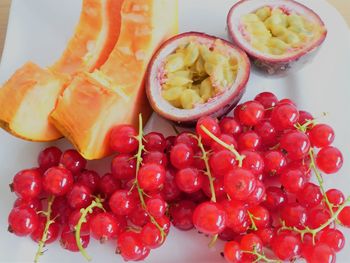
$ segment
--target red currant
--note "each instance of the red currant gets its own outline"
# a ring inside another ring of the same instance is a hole
[[[316,244],[315,247],[312,248],[311,253],[307,258],[308,262],[311,263],[334,263],[336,259],[336,257],[335,253],[332,248],[331,249],[328,245],[321,243],[320,244]]]
[[[304,125],[307,121],[310,121],[314,119],[314,118],[311,113],[310,113],[306,111],[301,111],[303,110],[299,111],[299,117],[298,122],[300,125]]]
[[[273,251],[275,254],[279,259],[288,261],[292,260],[300,255],[301,251],[301,245],[300,240],[296,236],[289,234],[283,234],[283,233],[273,237],[271,241],[271,247]]]
[[[224,210],[216,203],[210,202],[203,202],[196,207],[193,214],[193,223],[197,230],[205,234],[209,234],[214,235],[219,233],[223,231],[226,225],[226,214]]]
[[[261,144],[261,139],[259,135],[255,132],[251,131],[246,131],[248,132],[241,133],[239,137],[238,138],[238,148],[240,151],[247,150],[252,150],[250,151],[258,150]]]
[[[43,177],[43,187],[46,192],[57,196],[62,196],[69,192],[71,190],[74,181],[72,173],[67,169],[63,167],[50,167],[45,173]]]
[[[350,206],[346,206],[340,213],[338,217],[339,220],[343,226],[350,228]]]
[[[40,216],[39,218],[39,222],[37,228],[31,234],[31,239],[36,242],[38,242],[43,239],[42,238],[46,223],[47,219],[46,217]],[[55,242],[58,237],[60,229],[60,227],[58,223],[54,222],[55,223],[51,223],[47,231],[47,234],[45,244],[49,244]]]
[[[248,219],[248,216],[247,209],[243,202],[234,200],[225,200],[221,202],[221,204],[223,208],[226,213],[227,217],[226,223],[227,227],[229,227],[233,229],[239,229],[243,227],[244,229],[244,226]]]
[[[143,164],[154,163],[160,165],[164,167],[167,167],[167,164],[168,162],[166,154],[162,153],[164,152],[154,151],[150,151],[145,153],[144,153],[142,157],[143,159]]]
[[[119,180],[115,179],[113,175],[109,173],[107,173],[103,176],[102,176],[99,182],[98,187],[99,192],[106,196],[107,197],[111,196],[115,191],[121,188],[121,184]]]
[[[18,236],[25,236],[30,234],[34,232],[38,226],[39,224],[39,217],[36,212],[32,209],[28,207],[17,207],[12,209],[8,217],[9,231],[13,233]]]
[[[286,158],[284,156],[281,152],[273,150],[274,151],[269,151],[265,153],[264,158],[264,172],[270,175],[271,176],[279,175],[283,168],[286,166],[287,162]]]
[[[343,248],[345,244],[345,238],[342,232],[337,229],[323,229],[318,236],[318,240],[319,242],[327,245],[331,248],[336,252],[338,252],[343,249]]]
[[[92,194],[90,188],[82,184],[77,184],[73,185],[72,189],[67,193],[66,197],[69,205],[74,209],[78,209],[85,208],[91,203],[92,199]]]
[[[121,255],[125,261],[135,261],[139,260],[143,257],[144,251],[144,246],[141,239],[141,235],[138,233],[133,232],[129,231],[127,231],[118,236],[118,238],[117,245]]]
[[[155,218],[158,218],[163,217],[166,211],[166,204],[164,200],[160,197],[150,197],[146,202],[147,212],[148,210],[149,214]]]
[[[212,172],[215,176],[221,176],[225,175],[228,171],[232,170],[236,165],[235,155],[230,151],[226,150],[221,150],[223,151],[216,152],[211,155],[209,160],[210,168]]]
[[[254,126],[262,120],[264,116],[264,106],[260,103],[256,101],[248,101],[244,103],[243,103],[238,113],[239,115],[239,119],[241,124],[248,126]]]
[[[248,197],[254,190],[256,186],[256,179],[254,175],[248,170],[241,168],[235,168],[226,174],[224,178],[224,186],[227,193],[232,199],[241,200],[246,200]]]
[[[235,241],[230,241],[225,244],[224,251],[224,256],[226,261],[232,263],[237,263],[241,262],[242,257],[242,253],[243,254],[239,244]]]
[[[283,130],[291,128],[295,127],[294,126],[297,122],[299,118],[299,113],[296,107],[293,105],[287,103],[283,103],[278,105],[273,109],[271,117],[271,122],[277,130]]]
[[[121,153],[132,153],[136,151],[138,147],[138,142],[136,138],[137,134],[137,133],[134,127],[130,125],[118,125],[111,130],[109,142],[110,148],[114,151]]]
[[[218,123],[217,120],[211,117],[201,117],[198,121],[196,126],[196,130],[197,134],[201,137],[204,144],[207,145],[211,145],[209,144],[213,141],[212,140],[209,135],[206,134],[202,128],[203,125],[210,133],[211,133],[217,137],[221,135],[221,131]]]
[[[261,137],[261,143],[266,146],[273,146],[277,144],[277,132],[273,125],[272,125],[270,121],[266,120],[259,123],[254,127],[254,131]]]
[[[128,215],[128,219],[135,225],[141,227],[145,225],[145,224],[149,222],[149,215],[141,205],[142,204],[137,204],[136,208]]]
[[[65,168],[69,170],[73,173],[77,173],[85,169],[87,161],[75,150],[72,149],[70,150],[65,151],[61,157],[60,162]]]
[[[221,131],[224,134],[226,134],[234,136],[236,138],[242,132],[242,128],[241,126],[234,118],[230,117],[224,117],[219,123]]]
[[[79,248],[78,248],[75,236],[75,232],[71,230],[69,226],[65,225],[63,228],[61,235],[60,243],[63,248],[72,252],[78,252],[79,250]],[[82,245],[83,248],[86,248],[88,245],[90,240],[90,236],[88,235],[83,235],[85,236],[80,236],[80,241]]]
[[[178,169],[182,169],[191,166],[194,160],[193,155],[193,150],[188,145],[181,143],[174,146],[173,147],[170,153],[170,161],[173,166]]]
[[[340,190],[336,189],[330,189],[326,191],[326,195],[327,197],[329,202],[334,206],[338,206],[344,203],[345,199],[345,197],[343,193]]]
[[[271,186],[266,189],[266,199],[264,203],[264,206],[271,211],[273,211],[279,209],[283,204],[287,203],[287,196],[285,192],[278,187],[274,186]]]
[[[136,206],[136,201],[130,193],[126,190],[118,190],[113,193],[109,200],[109,205],[113,213],[117,215],[121,215],[121,216],[130,214],[135,208]]]
[[[281,218],[285,223],[288,226],[292,227],[303,228],[306,222],[307,218],[307,214],[306,209],[302,206],[296,203],[290,203],[284,205],[281,210],[281,215],[280,213]]]
[[[328,146],[333,143],[334,139],[335,136],[334,131],[329,125],[323,124],[316,124],[309,132],[309,137],[312,145],[316,147],[320,148]]]
[[[286,190],[287,191],[291,193],[296,193],[300,191],[300,190],[304,188],[306,182],[306,178],[303,172],[299,169],[295,169],[291,170],[292,169],[287,169],[281,173],[280,179],[281,183]]]
[[[196,207],[195,203],[191,201],[187,200],[183,200],[177,203],[176,203],[170,207],[170,213],[172,220],[173,225],[177,228],[181,230],[189,230],[193,228],[193,224],[192,219],[194,210]]]
[[[42,190],[42,180],[41,175],[38,169],[27,169],[29,170],[24,170],[18,173],[14,176],[13,182],[11,186],[13,190],[17,195],[18,196],[23,198],[24,199],[30,199],[38,197]]]
[[[201,189],[201,188],[203,184],[203,175],[201,172],[194,168],[186,168],[178,171],[175,177],[175,180],[178,187],[181,191],[188,193],[193,193]]]
[[[309,139],[307,135],[301,132],[297,131],[291,131],[293,132],[289,132],[282,136],[280,140],[280,148],[286,151],[289,158],[293,160],[299,160],[304,158],[308,155],[310,148],[310,143]]]
[[[118,233],[120,232],[119,226],[117,222],[117,219],[111,214],[107,212],[102,212],[104,213],[99,213],[95,215],[91,218],[90,225],[90,229],[92,237],[100,241],[101,242],[103,242],[107,240],[116,238]]]
[[[264,162],[263,157],[259,153],[252,151],[243,151],[239,154],[246,156],[245,157],[243,160],[243,162],[242,167],[246,169],[251,171],[253,174],[258,175],[262,174],[262,173],[264,169]]]
[[[136,173],[136,160],[133,155],[127,154],[120,154],[115,157],[112,161],[111,166],[111,171],[113,175],[116,179],[122,180],[126,180],[134,178]]]
[[[54,166],[58,166],[62,153],[62,152],[59,148],[52,146],[53,147],[49,147],[40,152],[39,156],[38,157],[38,163],[40,167],[41,168],[45,171],[49,168],[53,167]]]
[[[162,238],[160,230],[152,223],[147,223],[142,229],[140,235],[142,243],[148,248],[150,249],[154,249],[159,247],[164,241]]]
[[[84,185],[90,189],[93,194],[97,189],[100,181],[100,177],[98,173],[94,171],[90,170],[85,170],[78,174],[76,178],[76,182],[81,184]]]
[[[261,253],[263,248],[263,244],[261,240],[256,234],[250,233],[243,236],[240,242],[240,248],[244,251],[256,252]],[[244,259],[248,260],[252,260],[252,261],[256,260],[256,256],[251,254],[244,254]]]
[[[166,141],[164,137],[161,133],[153,132],[149,133],[144,136],[144,142],[145,150],[148,151],[155,151],[164,152],[166,147]]]
[[[218,138],[223,142],[227,144],[227,145],[234,146],[232,147],[237,148],[237,143],[235,139],[232,135],[225,134],[221,134]],[[215,141],[214,140],[211,144],[211,150],[215,152],[219,152],[220,151],[225,150],[227,149]]]
[[[225,198],[226,198],[226,193],[224,187],[224,179],[217,176],[213,182],[215,194],[217,200],[221,200]],[[209,179],[207,176],[203,176],[203,180],[204,178],[202,189],[206,196],[210,198],[212,197],[212,195],[210,187]]]
[[[74,209],[70,214],[68,218],[68,224],[71,230],[74,231],[75,231],[75,227],[76,227],[82,215],[80,209]],[[85,222],[82,223],[80,231],[81,235],[89,235],[90,233],[90,224],[91,214],[87,214]]]
[[[332,174],[338,172],[341,168],[343,164],[343,158],[342,154],[336,147],[329,146],[322,148],[318,153],[316,159],[317,166],[318,166],[320,170],[327,174]]]
[[[268,210],[265,207],[258,205],[254,207],[248,209],[249,212],[252,216],[256,226],[258,229],[262,229],[268,227],[270,223],[270,214]]]
[[[28,207],[33,209],[38,212],[42,210],[42,204],[40,200],[36,198],[32,199],[29,199],[17,198],[13,205],[14,209],[16,207]]]
[[[62,196],[58,196],[60,197],[56,197],[52,205],[52,218],[57,218],[54,220],[62,225],[64,225],[68,223],[69,217],[72,212],[72,208],[69,206],[66,198]]]
[[[163,188],[161,193],[165,201],[169,202],[175,200],[180,196],[181,192],[176,183],[174,175],[173,175],[171,170],[167,170],[166,173],[166,177]]]
[[[152,164],[144,164],[140,169],[137,178],[138,183],[141,188],[145,191],[155,191],[159,189],[163,186],[165,179],[166,174],[165,171],[164,167],[157,164],[156,164],[150,163]]]
[[[306,207],[314,207],[320,204],[322,200],[322,196],[323,197],[321,192],[320,187],[310,182],[306,183],[303,189],[298,192],[297,197],[298,200],[300,204]]]
[[[275,235],[275,231],[273,227],[269,228],[258,229],[255,233],[262,241],[264,246],[270,247],[272,239]]]
[[[252,206],[260,204],[266,197],[266,191],[264,183],[260,182],[262,181],[257,181],[256,184],[256,186],[254,190],[248,197],[246,201],[249,206]]]
[[[269,92],[263,92],[259,94],[254,98],[254,100],[259,102],[263,105],[265,109],[269,109],[277,105],[278,101],[278,99],[273,93]]]
[[[200,150],[199,148],[197,139],[196,139],[194,134],[189,132],[183,132],[178,135],[177,135],[175,140],[173,144],[174,145],[181,144],[185,144],[189,147],[195,152]]]

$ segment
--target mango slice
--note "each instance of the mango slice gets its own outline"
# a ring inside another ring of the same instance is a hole
[[[142,112],[143,120],[146,122],[151,113],[144,87],[144,76],[149,62],[153,53],[162,41],[177,33],[178,27],[177,0],[125,0],[122,9],[121,32],[117,43],[106,62],[100,69],[92,74],[79,74],[68,86],[58,100],[57,108],[51,113],[51,119],[58,128],[76,147],[86,159],[100,159],[112,153],[108,145],[109,135],[112,128],[120,123],[137,125],[138,114]]]
[[[85,71],[91,72],[97,67],[104,63],[117,40],[120,30],[120,11],[123,0],[84,0],[83,3],[80,19],[74,34],[61,58],[50,68],[44,69],[30,62],[21,67],[0,90],[0,126],[14,135],[23,139],[35,141],[51,141],[62,137],[61,133],[48,121],[48,116],[54,108],[58,95],[63,89],[70,77],[78,72]],[[61,77],[60,74],[65,74],[65,77]]]

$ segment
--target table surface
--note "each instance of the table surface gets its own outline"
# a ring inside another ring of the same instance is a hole
[[[11,0],[1,0],[0,3],[0,59],[1,57],[2,51],[5,38],[6,34],[7,23],[10,5],[11,4]],[[344,17],[346,20],[350,28],[350,1],[348,0],[328,0],[329,2],[335,6]]]

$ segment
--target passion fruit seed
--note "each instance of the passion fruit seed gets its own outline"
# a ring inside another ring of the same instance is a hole
[[[292,49],[296,49],[300,48],[321,35],[325,29],[317,24],[310,21],[303,16],[295,13],[285,13],[282,9],[277,7],[273,9],[269,7],[263,7],[254,12],[243,16],[242,21],[251,38],[251,45],[255,48],[262,52],[274,55],[281,55]]]
[[[166,100],[174,107],[184,109],[193,109],[197,104],[201,104],[223,92],[234,83],[238,69],[237,60],[222,53],[214,47],[212,51],[208,46],[202,44],[198,44],[193,41],[188,44],[177,48],[174,53],[169,55],[166,59],[165,67],[166,77],[165,83],[162,86],[162,97]]]

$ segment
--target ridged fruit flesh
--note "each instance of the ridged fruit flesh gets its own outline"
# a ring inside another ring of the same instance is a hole
[[[124,0],[84,0],[78,25],[77,25],[74,33],[61,57],[51,68],[52,70],[72,75],[76,73],[85,71],[89,72],[99,67],[106,61],[118,38],[120,31],[120,27],[121,17],[120,12],[122,4]]]
[[[114,126],[122,123],[137,125],[138,114],[142,112],[143,120],[147,121],[151,112],[144,89],[144,77],[147,65],[155,49],[167,38],[177,33],[178,27],[177,1],[173,0],[125,0],[122,9],[122,19],[120,36],[116,45],[105,64],[100,69],[91,74],[81,74],[76,77],[59,98],[57,106],[51,115],[52,120],[59,129],[76,147],[86,159],[100,159],[112,153],[108,145],[109,133]]]
[[[55,106],[57,97],[67,79],[63,76],[41,68],[32,63],[28,62],[22,67],[14,73],[12,77],[5,83],[0,91],[0,126],[14,135],[21,138],[37,141],[52,141],[62,136],[59,132],[49,121],[47,117]]]
[[[104,63],[115,44],[119,35],[121,18],[120,11],[123,0],[84,0],[83,3],[80,19],[74,34],[61,58],[51,68],[45,69],[40,67],[30,62],[18,69],[10,79],[0,90],[0,126],[12,134],[23,139],[34,141],[53,141],[63,136],[48,120],[48,116],[55,107],[58,95],[64,88],[70,77],[78,72],[85,71],[90,72]],[[59,74],[63,74],[67,77],[64,78]]]

